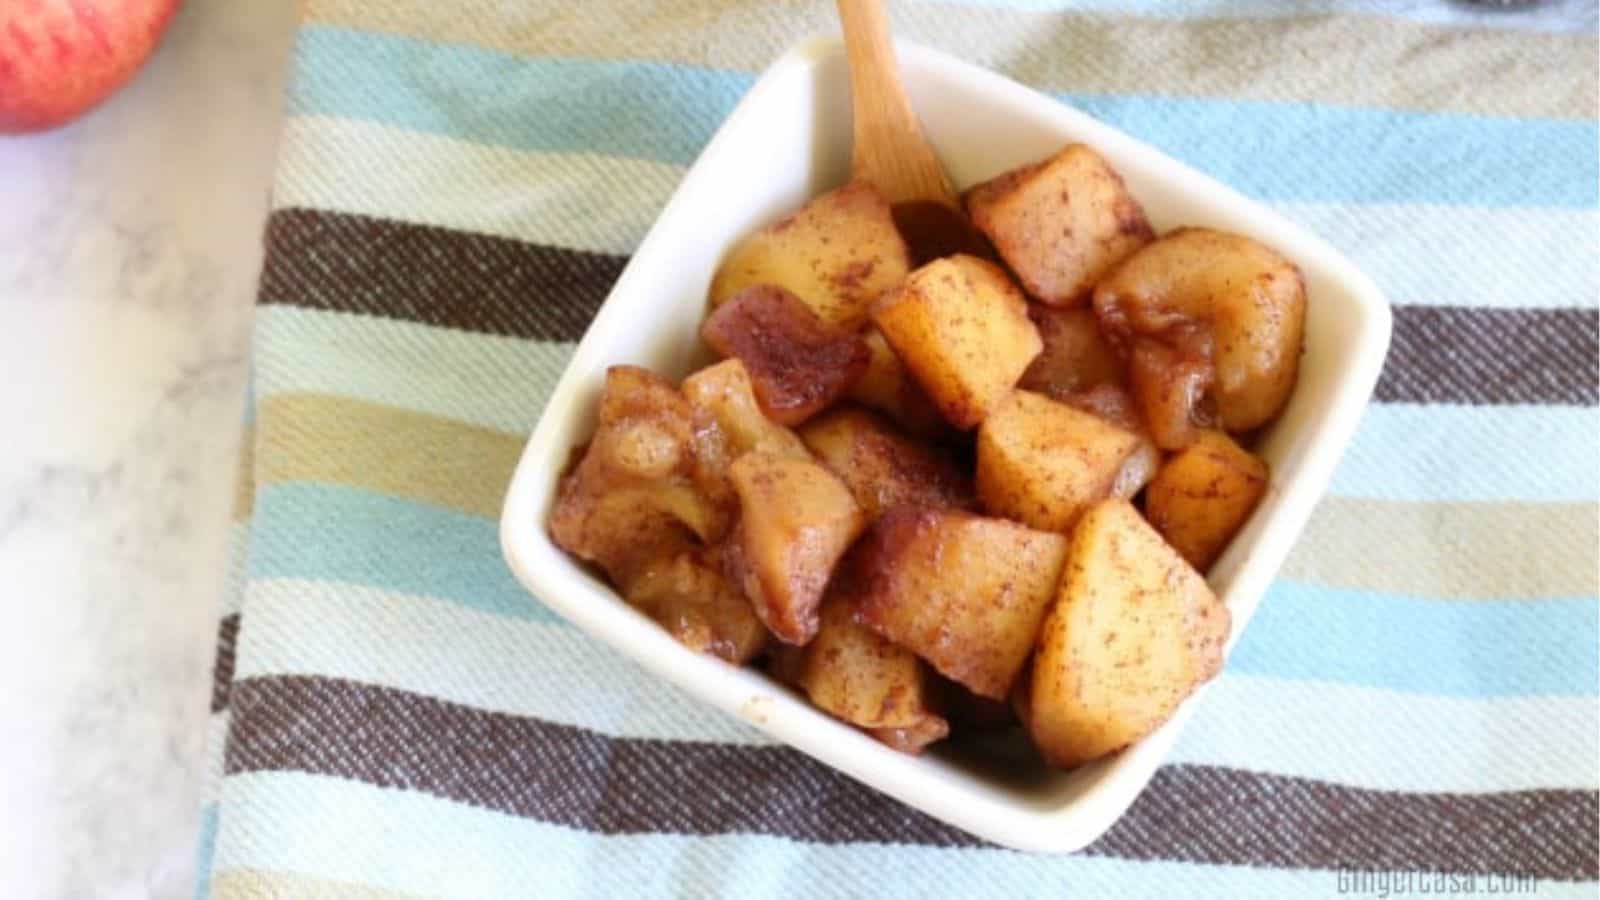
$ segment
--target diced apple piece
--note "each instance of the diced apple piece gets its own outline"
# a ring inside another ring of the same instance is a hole
[[[755,398],[752,384],[742,361],[729,359],[696,372],[683,381],[682,390],[692,410],[693,479],[703,493],[732,519],[738,505],[728,474],[734,460],[746,453],[758,451],[809,460],[810,453],[793,431],[770,420],[761,411]]]
[[[1296,384],[1303,345],[1307,298],[1303,274],[1293,262],[1251,237],[1192,226],[1175,230],[1131,255],[1094,288],[1094,306],[1109,339],[1130,352],[1130,376],[1157,442],[1166,449],[1182,449],[1211,424],[1210,415],[1227,431],[1242,434],[1267,424],[1281,412]],[[1183,416],[1185,401],[1192,407],[1192,415]],[[1152,352],[1152,348],[1168,351],[1165,357]]]
[[[1214,403],[1209,393],[1216,374],[1209,360],[1209,351],[1181,348],[1149,338],[1139,337],[1133,339],[1128,371],[1130,391],[1141,411],[1148,432],[1159,448],[1171,450],[1181,449],[1194,442],[1202,431],[1217,424]]]
[[[964,507],[972,505],[972,484],[958,466],[936,449],[914,441],[899,432],[881,418],[860,408],[838,408],[804,425],[799,434],[819,461],[845,483],[870,522],[876,520],[886,509],[907,504],[940,507]]]
[[[669,555],[652,562],[634,579],[626,594],[627,602],[656,621],[675,638],[694,651],[716,656],[736,665],[753,659],[768,643],[768,632],[745,597],[728,583],[721,570],[720,562],[707,548],[697,548]]]
[[[1097,417],[1028,391],[1014,391],[998,406],[979,430],[977,448],[977,490],[985,510],[1042,530],[1063,533],[1071,529],[1087,506],[1110,495],[1124,466],[1139,447],[1140,438]]]
[[[671,384],[645,369],[620,365],[608,370],[600,404],[598,428],[575,468],[562,478],[549,523],[552,539],[564,549],[603,568],[614,583],[625,588],[642,564],[685,543],[686,530],[703,540],[716,540],[728,526],[728,512],[705,495],[694,480],[690,407]]]
[[[1018,387],[1044,394],[1058,400],[1101,385],[1121,385],[1124,381],[1124,363],[1101,331],[1098,319],[1092,308],[1083,306],[1068,308],[1053,307],[1035,303],[1029,305],[1029,314],[1040,334],[1043,350],[1020,379]]]
[[[879,728],[868,730],[869,735],[894,750],[914,756],[920,755],[929,744],[942,740],[949,735],[949,725],[943,717],[929,715],[915,725],[907,727]]]
[[[962,429],[974,428],[1011,389],[1042,347],[1037,330],[1027,316],[1026,300],[999,267],[975,257],[960,255],[934,261],[912,273],[900,288],[884,297],[874,309],[874,319],[887,341],[948,422]]]
[[[1109,497],[1132,498],[1152,480],[1163,461],[1163,455],[1150,436],[1135,401],[1125,388],[1109,384],[1102,384],[1091,388],[1055,397],[1060,402],[1096,416],[1139,437],[1139,445],[1123,465],[1112,485]]]
[[[901,282],[910,268],[907,248],[894,223],[888,203],[868,183],[856,181],[816,198],[797,212],[753,234],[734,247],[716,272],[710,290],[710,303],[715,308],[753,284],[774,284],[789,290],[806,303],[826,324],[853,331],[865,324],[871,304],[883,293]]]
[[[1111,491],[1111,497],[1132,497],[1150,481],[1163,459],[1126,384],[1126,372],[1119,356],[1101,329],[1095,312],[1089,307],[1060,308],[1031,303],[1029,312],[1040,332],[1045,349],[1020,380],[1018,387],[1041,393],[1057,401],[1095,415],[1142,438],[1140,446],[1124,466]]]
[[[1197,441],[1163,465],[1151,483],[1145,499],[1146,516],[1172,547],[1200,572],[1208,570],[1250,516],[1266,490],[1270,471],[1266,462],[1242,448],[1221,431],[1204,431]]]
[[[975,226],[986,234],[1030,295],[1048,304],[1066,306],[1082,303],[1102,276],[1154,236],[1140,204],[1131,196],[1119,175],[1096,152],[1081,144],[1071,144],[1049,159],[1015,169],[969,190],[965,204]]]
[[[928,719],[937,719],[937,730],[947,733],[948,728],[933,710],[932,679],[920,658],[855,621],[853,608],[845,597],[831,594],[824,600],[820,612],[820,627],[814,639],[805,646],[797,682],[816,706],[835,717],[865,729],[928,729]]]
[[[1219,671],[1230,622],[1228,610],[1211,592],[1204,581],[1125,500],[1107,500],[1091,508],[1074,531],[1058,596],[1040,631],[1025,708],[1025,723],[1039,751],[1055,766],[1070,767],[1104,756],[1148,735],[1171,716],[1185,698]]]
[[[805,645],[817,632],[818,606],[835,565],[863,528],[865,517],[846,486],[823,466],[810,460],[753,452],[735,459],[729,473],[740,504],[740,520],[724,547],[725,568],[734,584],[741,588],[764,623],[782,642]]]
[[[858,335],[828,327],[797,297],[781,287],[763,284],[749,287],[717,308],[703,323],[701,332],[708,345],[721,355],[739,359],[745,366],[761,409],[771,420],[783,425],[796,425],[833,403],[866,369],[870,351]]]
[[[881,333],[873,326],[862,333],[869,352],[867,368],[847,393],[850,398],[887,415],[910,434],[925,438],[934,437],[948,428],[938,410],[906,369]]]
[[[698,433],[714,428],[725,445],[728,462],[746,452],[760,452],[809,459],[809,454],[801,440],[793,431],[770,420],[761,411],[755,397],[752,381],[743,363],[736,359],[729,359],[701,370],[685,379],[682,389],[694,413],[694,429]]]
[[[1014,523],[958,511],[898,506],[878,520],[851,561],[849,590],[861,621],[888,639],[915,652],[947,677],[992,700],[1005,698],[1031,650],[1042,618],[1055,590],[1065,555],[1066,539],[1060,535],[1036,531]]]

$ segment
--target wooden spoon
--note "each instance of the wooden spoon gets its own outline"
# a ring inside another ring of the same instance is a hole
[[[882,0],[837,0],[849,65],[853,114],[852,176],[872,183],[891,204],[931,202],[958,209],[960,205],[940,162],[926,138],[905,93],[893,47],[888,20]]]

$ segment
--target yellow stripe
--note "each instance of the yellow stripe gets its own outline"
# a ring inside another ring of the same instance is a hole
[[[319,394],[285,394],[268,397],[258,409],[258,476],[262,486],[292,481],[346,484],[456,509],[486,517],[497,517],[512,472],[523,447],[524,437],[430,415],[353,399]]]
[[[1078,93],[1143,94],[1312,102],[1519,117],[1592,118],[1595,109],[1594,36],[1432,26],[1400,20],[1327,15],[1252,19],[1169,20],[918,3],[896,5],[893,16],[897,34],[990,68],[1043,90]],[[726,3],[719,0],[690,0],[651,7],[628,0],[603,0],[581,4],[511,4],[490,0],[445,4],[422,0],[310,0],[306,15],[309,22],[413,36],[431,41],[467,43],[528,55],[670,62],[722,69],[759,70],[804,34],[838,29],[831,4]]]
[[[1333,497],[1320,504],[1286,566],[1284,577],[1318,585],[1451,600],[1573,597],[1593,594],[1600,530],[1593,508],[1580,504],[1484,503],[1406,503]],[[523,436],[429,414],[326,394],[294,393],[268,397],[260,411],[260,476],[263,484],[304,481],[345,484],[456,509],[486,517],[498,517],[505,487],[523,446]],[[1543,535],[1538,541],[1510,541],[1507,535]]]
[[[211,896],[220,900],[409,900],[423,895],[405,894],[353,882],[328,880],[291,872],[244,868],[221,871],[213,875],[211,882]]]
[[[1285,578],[1327,586],[1430,597],[1501,599],[1591,596],[1595,591],[1595,573],[1600,563],[1600,522],[1592,505],[1497,502],[1410,503],[1331,497],[1320,503],[1286,565]]]
[[[235,482],[232,516],[233,521],[247,521],[253,513],[255,491],[255,473],[254,469],[256,433],[253,425],[246,425],[242,432]]]

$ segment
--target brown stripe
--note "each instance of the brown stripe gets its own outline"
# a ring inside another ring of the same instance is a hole
[[[283,676],[245,680],[236,687],[226,772],[300,771],[416,791],[498,811],[607,834],[666,832],[702,835],[753,832],[823,843],[874,842],[980,847],[974,837],[901,805],[788,748],[618,738],[526,717],[489,712],[404,692],[335,679]],[[1217,767],[1180,765],[1163,768],[1127,815],[1086,853],[1103,856],[1294,868],[1421,869],[1456,872],[1510,872],[1542,878],[1585,879],[1600,877],[1593,828],[1600,802],[1594,791],[1543,790],[1480,794],[1422,794],[1367,790]]]
[[[262,276],[260,302],[371,315],[484,333],[535,339],[572,341],[580,337],[626,261],[618,256],[534,245],[491,236],[362,216],[292,209],[273,213],[266,234],[268,261]]]
[[[1492,404],[1536,403],[1593,406],[1600,402],[1600,311],[1574,308],[1517,309],[1429,306],[1402,306],[1395,309],[1394,333],[1389,358],[1375,392],[1379,402]]]
[[[213,687],[210,707],[212,714],[228,708],[235,667],[237,641],[240,619],[239,613],[233,613],[222,618],[219,624],[213,673]]]
[[[536,245],[498,237],[356,215],[289,208],[272,214],[267,233],[269,257],[262,281],[261,302],[378,316],[491,334],[573,342],[581,336],[627,260],[619,256]],[[1535,403],[1595,406],[1600,400],[1599,312],[1591,309],[1493,309],[1462,307],[1397,306],[1393,343],[1376,395],[1381,402],[1491,404]]]

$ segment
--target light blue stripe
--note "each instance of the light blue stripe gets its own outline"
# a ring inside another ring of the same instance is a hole
[[[1385,404],[1370,406],[1332,481],[1331,494],[1411,502],[1456,501],[1590,502],[1600,499],[1600,467],[1597,463],[1597,449],[1600,445],[1600,409],[1532,406],[1482,407],[1443,405]],[[1474,347],[1471,352],[1486,352],[1485,347]]]
[[[1272,587],[1227,663],[1230,671],[1289,679],[1319,680],[1413,692],[1470,697],[1531,696],[1595,696],[1600,675],[1600,602],[1593,598],[1492,601],[1446,603],[1342,590],[1281,581]]]
[[[196,855],[196,863],[195,900],[209,900],[211,875],[215,857],[219,812],[217,803],[210,803],[205,806],[202,813]]]
[[[1596,203],[1595,123],[1510,119],[1266,102],[1099,96],[1063,98],[1252,194],[1275,201],[1322,201],[1584,207]],[[465,45],[449,45],[327,26],[310,26],[300,31],[291,112],[349,117],[526,150],[607,154],[681,164],[691,161],[755,79],[746,73],[656,63],[537,59]]]
[[[1497,8],[1493,3],[1451,2],[1444,0],[1208,0],[1204,3],[1193,0],[962,0],[963,5],[1035,11],[1079,11],[1178,19],[1235,18],[1271,18],[1336,14],[1353,14],[1399,18],[1426,24],[1566,33],[1593,34],[1597,26],[1596,5],[1588,0],[1544,0],[1509,9]],[[910,2],[945,3],[949,0],[910,0]]]
[[[1597,604],[1585,598],[1455,602],[1379,595],[1280,582],[1269,595],[1233,658],[1240,672],[1293,679],[1316,679],[1450,696],[1590,695],[1596,692]],[[299,483],[275,485],[263,491],[257,510],[261,537],[252,560],[252,576],[318,579],[369,585],[402,593],[431,596],[490,612],[520,618],[557,621],[557,615],[522,591],[502,563],[493,521],[421,503],[343,486]]]
[[[863,843],[822,845],[762,835],[691,836],[672,834],[600,835],[457,803],[428,795],[296,772],[256,772],[228,777],[223,786],[224,802],[250,811],[232,819],[219,847],[218,872],[237,867],[277,870],[445,898],[525,898],[832,897],[1164,897],[1180,884],[1184,898],[1272,898],[1333,895],[1337,884],[1335,873],[1111,859],[1087,855],[1053,856],[987,848],[947,848]]]
[[[554,621],[557,617],[517,583],[500,556],[497,524],[490,519],[356,488],[318,484],[271,485],[258,493],[249,570],[251,579],[286,576],[364,584],[384,589],[433,596],[484,611],[521,619]]]

